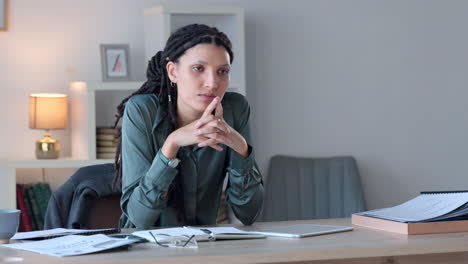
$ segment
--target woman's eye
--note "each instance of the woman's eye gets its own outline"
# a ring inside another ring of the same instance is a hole
[[[220,70],[217,72],[221,75],[225,75],[229,74],[229,70],[223,69],[224,70]]]
[[[201,71],[204,69],[200,66],[193,66],[192,69],[196,71]]]

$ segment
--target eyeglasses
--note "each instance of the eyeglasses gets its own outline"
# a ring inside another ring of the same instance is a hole
[[[158,233],[153,234],[153,232],[149,232],[150,234],[153,238],[156,244],[161,247],[185,248],[198,248],[198,245],[196,239],[194,239],[195,235],[190,236],[186,235],[180,235],[176,236],[172,235],[172,236],[168,234]],[[159,240],[156,238],[159,237]]]

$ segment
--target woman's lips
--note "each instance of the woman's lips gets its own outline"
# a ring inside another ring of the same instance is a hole
[[[199,96],[204,100],[208,101],[212,101],[216,96],[215,95],[205,94],[200,94]]]

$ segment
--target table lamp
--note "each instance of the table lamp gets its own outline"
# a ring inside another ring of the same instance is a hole
[[[67,99],[67,95],[54,93],[39,93],[35,94],[31,94],[29,102],[29,127],[33,129],[44,129],[46,132],[43,139],[36,141],[36,149],[35,151],[37,159],[55,159],[59,157],[60,147],[59,142],[51,137],[49,130],[62,129],[66,128],[68,111]]]

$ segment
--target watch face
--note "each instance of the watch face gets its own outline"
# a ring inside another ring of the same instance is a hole
[[[172,168],[173,168],[177,167],[179,163],[179,159],[173,159],[169,161],[168,166]]]

